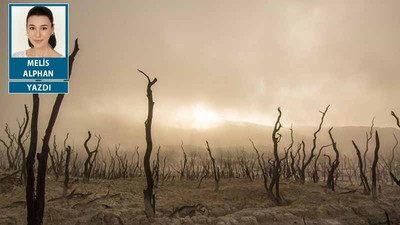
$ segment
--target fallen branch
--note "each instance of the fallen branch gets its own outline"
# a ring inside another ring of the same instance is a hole
[[[98,200],[109,198],[113,198],[121,195],[121,193],[119,193],[111,195],[108,193],[110,192],[109,189],[106,195],[95,198],[87,202],[83,203],[79,203],[75,204],[72,208],[77,208],[75,207],[81,206],[88,205]]]
[[[5,180],[8,179],[8,178],[13,176],[19,173],[21,171],[19,170],[15,172],[4,177],[0,179],[0,182]]]
[[[339,195],[346,194],[354,193],[358,190],[357,189],[353,189],[355,190],[352,190],[344,192],[338,193]]]
[[[12,208],[20,206],[23,206],[27,203],[24,201],[17,201],[13,202],[8,205],[4,207],[3,208],[3,209],[8,208]]]
[[[70,194],[66,196],[62,196],[54,198],[48,200],[48,202],[54,201],[62,199],[70,199],[74,197],[86,197],[93,194],[93,193],[90,192],[86,193],[75,193],[75,188]]]

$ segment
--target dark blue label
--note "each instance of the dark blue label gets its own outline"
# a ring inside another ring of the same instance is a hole
[[[35,80],[39,79],[43,80],[50,79],[52,80],[57,79],[64,80],[68,80],[68,63],[66,58],[11,58],[9,68],[9,79],[12,80],[16,79],[21,80]]]
[[[9,93],[12,94],[24,94],[29,93],[44,94],[48,93],[51,94],[56,93],[67,94],[69,89],[69,85],[67,81],[60,81],[50,82],[44,81],[22,82],[17,82],[9,81]]]

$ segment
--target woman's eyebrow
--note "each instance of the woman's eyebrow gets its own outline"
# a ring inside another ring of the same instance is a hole
[[[40,27],[47,27],[49,25],[47,24],[42,24],[44,25],[40,25]],[[28,24],[29,28],[31,26],[35,27],[33,26],[37,26],[33,24]]]

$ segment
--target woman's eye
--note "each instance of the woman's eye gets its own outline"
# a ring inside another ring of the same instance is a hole
[[[29,27],[29,30],[34,30],[34,27]]]
[[[42,30],[47,30],[47,27],[43,27]]]

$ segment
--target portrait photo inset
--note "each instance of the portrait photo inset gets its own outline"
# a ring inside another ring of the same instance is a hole
[[[41,57],[46,58],[61,57],[65,57],[65,7],[49,7],[38,5],[39,6],[27,7],[14,7],[12,15],[12,57]]]

